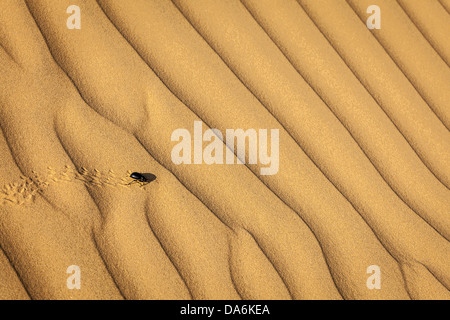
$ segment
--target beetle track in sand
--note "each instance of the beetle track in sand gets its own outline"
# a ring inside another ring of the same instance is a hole
[[[79,171],[74,168],[69,166],[65,166],[64,169],[59,171],[59,173],[52,167],[47,167],[47,174],[45,175],[40,174],[35,171],[32,171],[33,176],[29,177],[21,176],[19,181],[9,183],[4,185],[0,190],[0,205],[11,204],[22,205],[33,200],[36,195],[51,184],[56,183],[65,183],[69,182],[80,181],[87,185],[100,187],[103,186],[121,186],[126,187],[129,182],[126,177],[130,176],[131,172],[129,169],[122,178],[117,177],[113,170],[103,173],[97,169],[89,170],[82,166]]]

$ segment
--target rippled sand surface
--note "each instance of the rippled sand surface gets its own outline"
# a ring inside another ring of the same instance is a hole
[[[0,0],[0,299],[450,299],[450,37],[450,0],[172,0]],[[203,129],[279,129],[279,173],[261,176],[262,163],[241,165],[173,164],[171,133],[181,127],[192,131],[194,121],[203,121]],[[381,8],[381,30],[368,30],[366,8],[374,3]],[[81,29],[68,30],[66,8],[75,3],[81,8]],[[153,173],[158,178],[143,187],[128,184],[130,172]],[[80,266],[82,289],[67,289],[68,266]],[[367,268],[376,264],[381,272],[381,289],[369,289]]]

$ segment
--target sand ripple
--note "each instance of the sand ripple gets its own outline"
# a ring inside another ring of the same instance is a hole
[[[77,1],[82,16],[81,30],[69,30],[66,25],[68,0],[0,0],[0,187],[0,299],[450,299],[450,135],[449,0],[376,0],[382,11],[382,29],[369,31],[365,23],[370,0],[181,0]],[[279,172],[275,175],[261,175],[261,165],[175,165],[171,159],[171,132],[182,127],[191,130],[195,121],[203,121],[203,129],[279,129]],[[131,171],[156,174],[157,180],[141,188],[129,184]],[[79,265],[82,279],[81,290],[67,289],[68,266]],[[367,288],[368,268],[374,265],[381,269],[381,289]]]

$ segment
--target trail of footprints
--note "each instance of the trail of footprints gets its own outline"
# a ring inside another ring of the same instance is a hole
[[[97,169],[89,170],[83,167],[79,171],[75,168],[69,166],[65,166],[64,169],[58,171],[51,167],[47,167],[47,174],[43,175],[33,171],[33,175],[30,177],[21,176],[19,180],[8,184],[5,184],[0,191],[0,205],[4,205],[8,203],[12,204],[21,205],[33,200],[38,193],[53,183],[65,183],[79,181],[92,186],[126,186],[130,182],[128,178],[132,171],[127,171],[127,175],[116,176],[112,169],[107,172],[101,172]]]

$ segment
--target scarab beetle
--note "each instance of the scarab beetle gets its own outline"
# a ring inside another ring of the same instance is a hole
[[[130,185],[137,182],[142,187],[147,184],[156,179],[156,176],[150,173],[146,174],[138,173],[139,172],[134,172],[130,174],[130,178],[135,179],[126,185]]]

